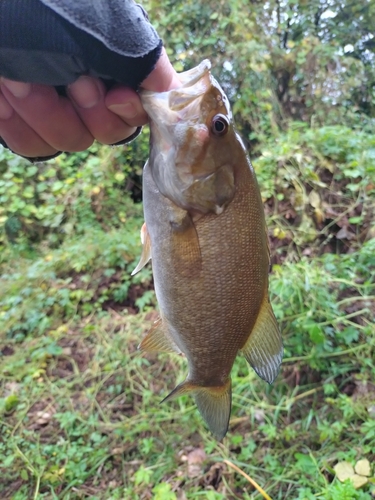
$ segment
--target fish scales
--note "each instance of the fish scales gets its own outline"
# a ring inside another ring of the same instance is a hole
[[[175,250],[168,215],[161,205],[166,202],[159,196],[145,195],[145,218],[152,243],[152,255],[163,254],[168,261],[168,265],[158,265],[158,260],[153,257],[153,270],[159,305],[166,321],[177,328],[174,339],[188,358],[192,372],[202,367],[200,374],[204,381],[213,385],[220,385],[224,382],[216,372],[222,373],[223,359],[229,371],[240,347],[244,345],[254,324],[263,296],[268,267],[268,261],[264,229],[257,234],[252,234],[248,220],[264,227],[257,206],[261,202],[255,191],[253,198],[243,182],[244,195],[243,200],[240,191],[226,210],[219,216],[203,218],[196,223],[196,227],[202,256],[202,270],[195,276],[180,276],[180,259],[173,258],[174,251],[178,251],[183,261],[185,248],[181,247]],[[187,349],[180,346],[185,338],[194,339]],[[188,297],[180,292],[188,287],[194,290],[194,294]],[[149,171],[145,171],[145,184],[153,182]],[[248,206],[246,210],[239,211],[238,207],[244,200]],[[249,168],[246,172],[246,176],[252,174]],[[238,226],[238,231],[233,231],[233,226]]]
[[[136,271],[151,257],[156,294],[160,310],[161,320],[140,345],[145,350],[170,350],[184,353],[188,362],[189,371],[186,381],[178,386],[166,399],[191,391],[203,417],[216,437],[220,439],[226,434],[230,415],[231,397],[230,373],[236,356],[242,351],[257,373],[271,383],[277,374],[282,358],[282,341],[268,298],[269,252],[263,206],[255,175],[241,140],[234,130],[230,108],[223,91],[210,74],[208,64],[204,63],[182,76],[183,87],[168,96],[163,105],[156,104],[158,96],[148,92],[140,96],[151,119],[151,153],[143,175],[143,192],[146,233],[148,241],[147,251]],[[178,102],[178,111],[173,105],[173,99]],[[190,101],[184,108],[184,99]]]

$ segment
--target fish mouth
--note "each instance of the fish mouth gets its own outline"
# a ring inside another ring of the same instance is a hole
[[[189,106],[194,101],[203,96],[211,85],[211,76],[210,72],[211,66],[211,62],[207,59],[198,64],[200,65],[187,71],[179,74],[179,78],[182,84],[182,86],[176,89],[171,90],[169,96],[169,106],[172,111],[181,111]]]
[[[178,77],[181,82],[181,87],[164,92],[156,92],[144,90],[139,93],[140,97],[145,110],[152,120],[162,121],[171,123],[176,122],[184,118],[181,114],[185,109],[190,108],[190,112],[192,111],[191,106],[193,102],[193,108],[197,107],[193,115],[199,115],[199,104],[201,99],[210,87],[212,82],[211,72],[210,74],[211,62],[207,59],[201,62],[198,66],[184,72],[178,74]]]
[[[181,73],[178,76],[181,82],[183,87],[189,87],[195,84],[209,72],[211,68],[211,63],[209,59],[205,59],[196,67]]]

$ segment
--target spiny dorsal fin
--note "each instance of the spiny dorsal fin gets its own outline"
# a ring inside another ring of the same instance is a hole
[[[187,393],[191,393],[194,399],[200,413],[212,433],[218,440],[222,440],[226,434],[228,429],[231,410],[231,379],[229,378],[225,385],[217,387],[205,387],[194,384],[188,381],[185,381],[177,386],[162,402],[164,402]]]
[[[139,345],[138,349],[142,351],[154,352],[158,352],[175,353],[173,352],[182,353],[178,347],[172,339],[166,330],[165,324],[160,317],[153,325],[148,332],[146,336]]]
[[[279,329],[267,295],[264,300],[254,327],[245,345],[241,350],[248,362],[259,376],[264,380],[271,384],[276,377],[279,371],[283,356],[283,345]]]
[[[151,242],[149,234],[147,230],[147,227],[145,223],[142,225],[141,232],[141,241],[143,246],[140,260],[138,264],[131,274],[132,276],[139,272],[148,262],[151,258]]]

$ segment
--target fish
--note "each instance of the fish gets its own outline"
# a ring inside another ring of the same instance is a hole
[[[150,154],[143,171],[143,202],[145,223],[141,229],[142,255],[133,275],[151,260],[156,295],[160,316],[138,346],[141,351],[184,354],[188,363],[188,376],[163,401],[187,394],[192,395],[200,413],[213,435],[219,440],[223,439],[228,430],[231,411],[232,387],[230,374],[236,357],[241,353],[259,376],[271,384],[278,374],[283,356],[282,338],[269,300],[268,281],[270,255],[263,203],[253,168],[241,138],[235,129],[229,100],[212,74],[210,61],[205,60],[196,67],[179,74],[181,87],[165,92],[140,91],[142,105],[150,117]]]

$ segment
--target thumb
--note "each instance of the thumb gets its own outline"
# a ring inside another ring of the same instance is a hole
[[[182,86],[177,73],[174,69],[169,59],[164,47],[163,46],[160,58],[159,58],[154,69],[145,80],[141,83],[141,88],[148,90],[159,92],[167,91],[177,87]]]

